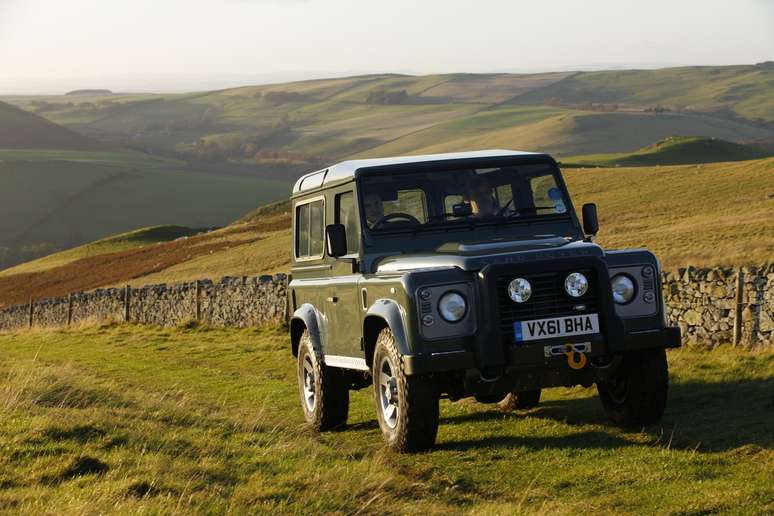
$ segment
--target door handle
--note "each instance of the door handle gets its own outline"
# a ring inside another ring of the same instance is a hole
[[[337,303],[338,301],[338,297],[334,296],[332,296],[327,298],[327,301],[331,303]]]

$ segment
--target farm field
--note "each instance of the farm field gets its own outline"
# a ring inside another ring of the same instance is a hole
[[[294,364],[283,329],[240,330],[164,329],[119,325],[56,331],[37,331],[0,335],[0,410],[0,511],[19,513],[189,512],[398,513],[549,513],[700,514],[722,512],[761,514],[774,512],[771,391],[774,387],[774,351],[745,351],[728,347],[669,351],[672,385],[663,423],[642,429],[621,430],[608,424],[593,388],[561,388],[547,391],[539,408],[507,414],[473,401],[441,402],[441,423],[436,450],[421,455],[397,455],[383,447],[368,389],[353,393],[348,429],[318,436],[305,427],[297,399]]]

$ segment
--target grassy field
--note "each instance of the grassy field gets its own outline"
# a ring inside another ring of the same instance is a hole
[[[565,158],[562,163],[576,165],[581,164],[603,166],[648,166],[713,163],[761,159],[771,156],[771,152],[757,147],[716,139],[692,137],[671,137],[631,153],[589,155]]]
[[[771,261],[774,256],[774,157],[764,160],[684,166],[565,169],[564,173],[576,207],[586,202],[597,202],[599,211],[600,229],[598,242],[607,248],[647,247],[658,255],[663,267],[669,269],[689,265],[697,266],[758,264]]]
[[[538,409],[506,414],[469,400],[441,403],[441,424],[436,451],[418,455],[396,455],[383,447],[369,390],[353,393],[348,429],[318,436],[306,428],[298,405],[294,365],[283,330],[156,329],[122,325],[66,331],[45,331],[0,335],[0,451],[0,511],[12,513],[170,513],[213,512],[370,513],[548,513],[707,514],[716,512],[759,514],[774,512],[774,464],[771,392],[774,387],[774,351],[688,349],[669,352],[672,383],[667,411],[661,424],[629,432],[608,425],[593,388],[561,388],[547,391]]]

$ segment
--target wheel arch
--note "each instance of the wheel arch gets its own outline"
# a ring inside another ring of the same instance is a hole
[[[389,328],[393,334],[397,347],[401,354],[410,354],[410,350],[402,310],[400,306],[396,301],[389,299],[379,299],[369,308],[364,319],[362,332],[363,338],[363,345],[366,362],[370,369],[373,364],[373,359],[376,342],[381,331],[385,328]]]
[[[292,354],[297,357],[300,340],[305,330],[308,330],[313,344],[318,351],[321,351],[322,347],[316,311],[313,305],[307,303],[300,306],[292,315],[289,322]]]

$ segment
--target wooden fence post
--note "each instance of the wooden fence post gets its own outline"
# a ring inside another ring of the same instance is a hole
[[[196,298],[195,302],[196,316],[196,321],[201,323],[201,296],[202,286],[200,280],[196,280]]]
[[[124,304],[124,322],[130,322],[130,297],[131,289],[130,285],[126,285],[125,289]]]
[[[34,310],[34,303],[32,298],[30,298],[29,303],[29,315],[28,328],[32,328],[33,324]]]
[[[73,295],[71,292],[68,296],[68,304],[67,323],[67,327],[71,326],[73,313],[72,300],[73,302]]]
[[[736,289],[736,293],[734,309],[733,345],[736,346],[741,342],[743,330],[742,318],[744,302],[744,273],[741,268],[740,268],[737,274]]]

